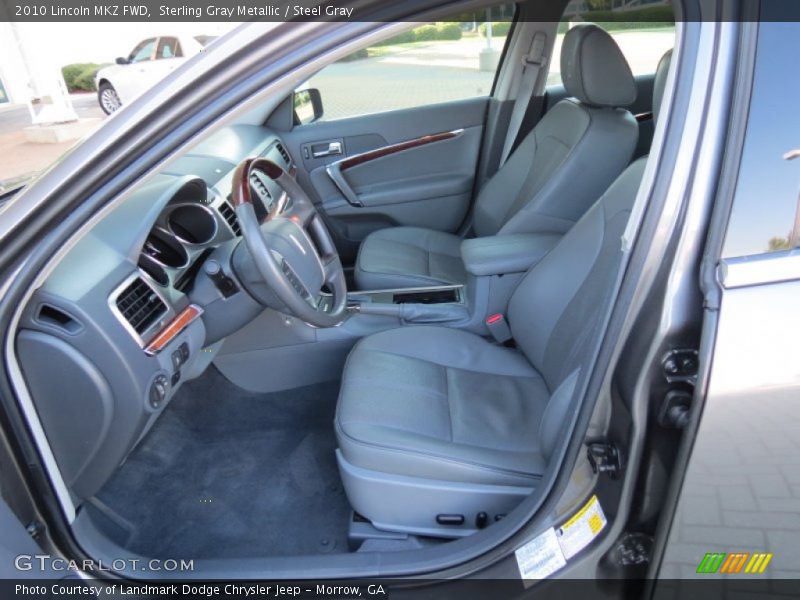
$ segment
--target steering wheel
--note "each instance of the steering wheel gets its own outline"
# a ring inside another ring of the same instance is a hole
[[[297,182],[279,166],[266,158],[246,158],[234,171],[232,186],[232,202],[237,214],[245,243],[259,273],[264,281],[295,316],[312,325],[320,327],[333,327],[342,322],[346,315],[347,290],[342,264],[329,233],[309,198]],[[277,183],[291,201],[291,208],[280,206],[272,210],[264,222],[260,224],[252,202],[250,178],[253,170],[259,170]]]

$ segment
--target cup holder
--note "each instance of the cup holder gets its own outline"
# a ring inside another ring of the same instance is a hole
[[[398,291],[393,294],[393,303],[398,304],[404,304],[408,303],[419,304],[431,304],[454,303],[459,301],[457,288],[450,288],[446,289],[435,289],[407,291]]]

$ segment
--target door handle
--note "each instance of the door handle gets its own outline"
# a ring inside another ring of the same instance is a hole
[[[327,166],[326,171],[336,187],[342,194],[347,202],[354,207],[363,207],[363,204],[355,192],[345,179],[341,171],[341,160],[340,160]]]
[[[313,158],[320,158],[334,155],[338,155],[342,154],[342,143],[337,141],[328,143],[326,148],[317,149],[312,146],[312,154]]]

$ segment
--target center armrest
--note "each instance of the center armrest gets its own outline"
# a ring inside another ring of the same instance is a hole
[[[518,234],[500,235],[463,240],[461,247],[461,255],[467,272],[476,276],[485,276],[524,272],[537,263],[555,246],[562,236],[558,234],[544,233],[533,233],[531,234]]]

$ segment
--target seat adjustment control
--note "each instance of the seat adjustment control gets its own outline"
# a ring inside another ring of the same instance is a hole
[[[456,526],[463,525],[465,521],[464,515],[458,514],[439,514],[436,518],[436,522],[441,525]]]

